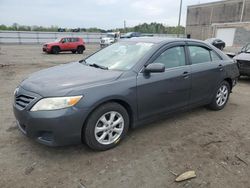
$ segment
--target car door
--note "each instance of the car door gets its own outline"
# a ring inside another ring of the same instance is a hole
[[[76,49],[77,47],[78,42],[77,44],[78,41],[78,38],[71,38],[70,45],[70,49]]]
[[[70,43],[68,38],[63,38],[61,41],[62,43],[60,47],[62,51],[68,50],[70,44],[68,43]]]
[[[67,49],[68,50],[76,49],[74,47],[75,42],[75,38],[68,38],[68,42]]]
[[[190,100],[190,104],[203,104],[210,102],[215,90],[219,84],[222,80],[223,76],[223,72],[224,72],[222,59],[216,52],[207,46],[206,46],[202,44],[194,43],[190,43],[187,47],[189,54],[189,59],[191,63],[191,78],[192,82]]]
[[[167,46],[160,50],[150,61],[152,63],[161,63],[165,65],[165,72],[161,73],[154,73],[146,74],[142,72],[138,74],[137,81],[137,93],[138,115],[139,119],[149,118],[152,115],[164,112],[169,112],[185,106],[188,104],[189,95],[191,84],[191,80],[189,76],[191,66],[187,65],[185,49],[185,44],[181,42],[170,46]]]

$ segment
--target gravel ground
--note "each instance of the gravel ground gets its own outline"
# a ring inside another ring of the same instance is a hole
[[[250,188],[250,115],[250,79],[242,78],[234,89],[229,102],[224,110],[215,112],[202,107],[178,114],[166,119],[154,122],[131,131],[123,142],[117,147],[111,150],[103,152],[95,152],[82,145],[76,146],[51,148],[37,143],[23,136],[16,127],[12,109],[13,92],[18,83],[30,73],[49,67],[81,59],[82,57],[95,51],[99,46],[89,45],[83,55],[65,53],[58,55],[49,55],[42,53],[40,45],[1,45],[0,56],[0,182],[0,188],[11,187],[65,187],[80,188],[85,187],[90,188],[101,187],[106,188],[119,187],[123,188],[132,187],[189,187],[209,187],[214,188],[235,187]],[[179,183],[174,182],[175,176],[171,172],[179,174],[188,170],[196,170],[197,177],[191,180]]]

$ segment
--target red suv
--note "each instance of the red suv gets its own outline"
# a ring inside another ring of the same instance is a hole
[[[70,52],[75,53],[77,52],[78,54],[82,54],[85,49],[85,43],[82,38],[78,37],[64,37],[66,38],[57,39],[56,41],[48,43],[45,43],[43,46],[43,51],[49,53],[57,54],[62,51],[72,51]]]

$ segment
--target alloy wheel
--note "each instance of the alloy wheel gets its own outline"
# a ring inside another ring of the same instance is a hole
[[[95,139],[101,144],[106,145],[111,144],[117,141],[120,137],[123,131],[124,127],[124,119],[121,114],[115,111],[111,111],[102,115],[98,120],[95,126],[95,131],[94,129],[95,135]]]
[[[227,102],[228,96],[228,89],[226,85],[222,85],[219,89],[216,96],[216,104],[221,107],[222,106]]]

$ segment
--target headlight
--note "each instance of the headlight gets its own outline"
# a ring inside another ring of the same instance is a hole
[[[68,97],[60,97],[46,98],[42,99],[35,104],[32,108],[31,111],[51,110],[54,110],[61,109],[73,106],[77,104],[82,97],[83,96],[72,96]]]

